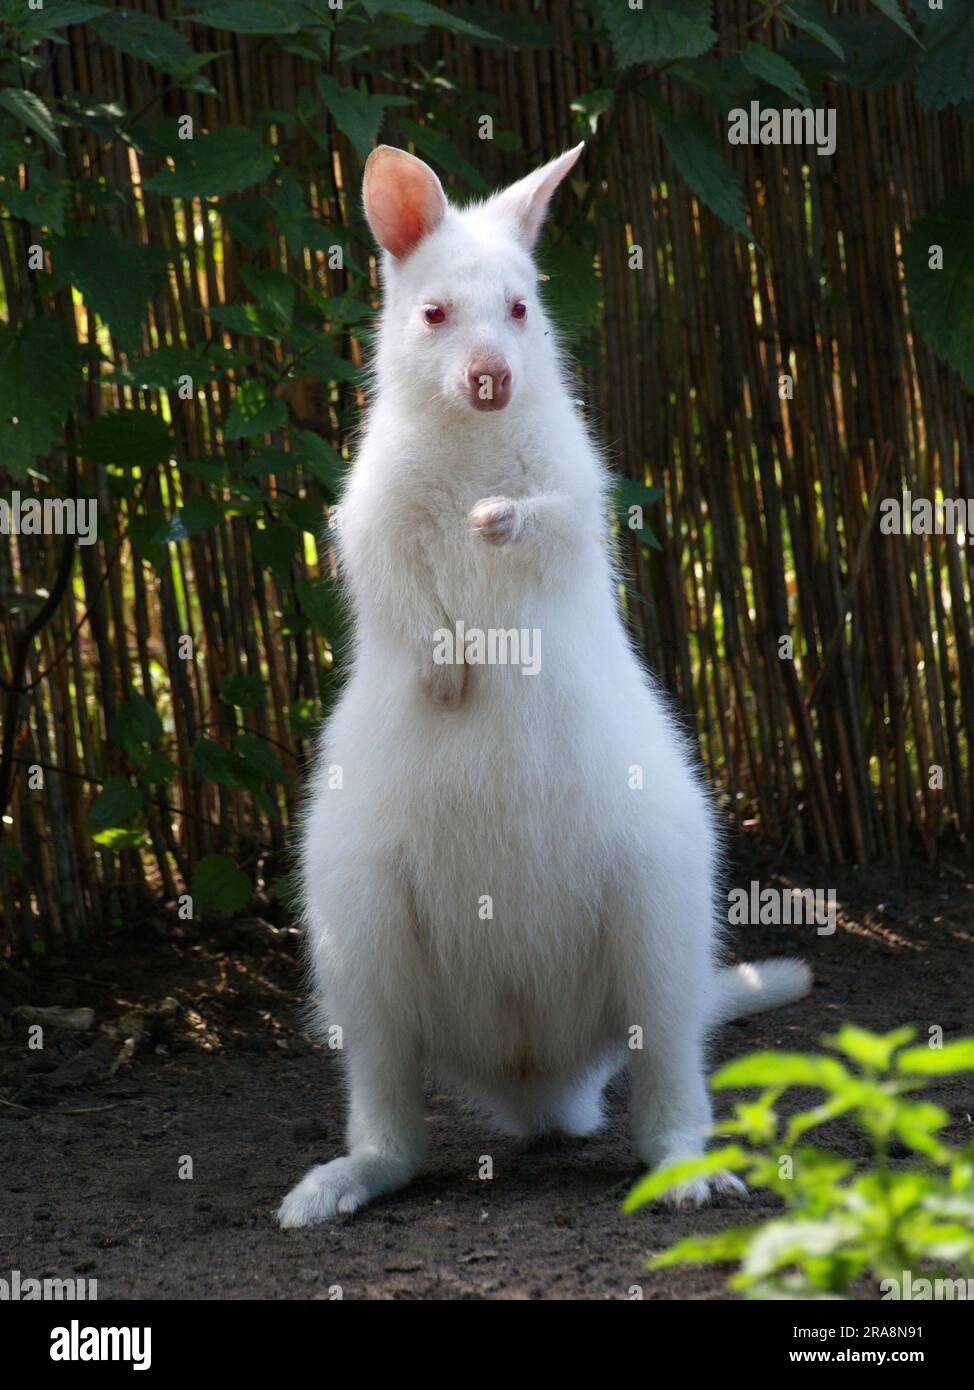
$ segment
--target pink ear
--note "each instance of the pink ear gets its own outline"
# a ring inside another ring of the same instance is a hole
[[[497,194],[489,205],[514,224],[515,231],[529,250],[535,244],[551,198],[558,186],[576,163],[584,147],[583,142]]]
[[[438,177],[424,162],[402,150],[382,145],[371,152],[366,163],[363,186],[363,197],[366,216],[376,240],[395,257],[403,257],[440,224],[446,211],[446,198]]]

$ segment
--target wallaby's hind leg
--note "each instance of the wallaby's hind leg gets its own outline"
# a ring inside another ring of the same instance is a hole
[[[607,915],[621,945],[620,991],[625,1011],[624,1025],[629,1038],[631,1083],[630,1118],[634,1146],[640,1158],[653,1169],[703,1154],[713,1116],[706,1082],[705,1043],[713,1012],[714,976],[710,942],[712,902],[706,876],[699,882],[671,873],[660,873],[645,893],[632,889],[613,895]],[[744,1192],[743,1185],[729,1172],[686,1183],[670,1192],[664,1200],[677,1207],[702,1205],[714,1192]],[[647,924],[646,913],[651,910],[655,917]]]

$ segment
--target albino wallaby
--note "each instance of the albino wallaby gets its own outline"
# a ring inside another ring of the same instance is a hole
[[[304,904],[314,981],[323,1019],[340,1028],[350,1094],[347,1154],[310,1170],[281,1203],[279,1219],[286,1228],[324,1221],[407,1184],[425,1157],[424,1084],[427,1073],[480,1101],[517,1133],[590,1133],[600,1125],[604,1083],[629,1062],[633,1143],[640,1159],[651,1167],[701,1153],[711,1118],[703,1055],[707,1032],[726,1019],[792,1001],[810,986],[808,967],[791,958],[728,969],[719,965],[715,894],[718,841],[713,808],[695,769],[696,758],[631,647],[619,614],[606,512],[606,471],[581,419],[538,289],[531,253],[551,196],[580,157],[580,145],[482,204],[454,209],[429,166],[394,147],[376,148],[365,169],[364,207],[382,256],[383,305],[367,426],[340,506],[339,549],[355,613],[352,673],[324,732],[301,840]],[[682,1186],[672,1198],[679,1205],[702,1203],[712,1190],[740,1189],[737,1178],[722,1174]],[[535,645],[531,664],[507,659],[521,638]]]

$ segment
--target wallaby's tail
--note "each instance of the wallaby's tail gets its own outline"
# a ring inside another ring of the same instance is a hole
[[[812,983],[811,971],[804,961],[796,958],[777,958],[722,968],[718,973],[717,1019],[720,1023],[790,1003],[807,993]]]

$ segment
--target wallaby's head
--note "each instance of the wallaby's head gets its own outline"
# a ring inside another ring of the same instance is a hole
[[[549,378],[542,368],[555,362],[555,350],[537,292],[537,273],[531,257],[551,196],[581,154],[581,144],[486,201],[464,209],[452,208],[435,173],[421,160],[401,150],[381,145],[368,158],[364,179],[364,206],[369,225],[383,249],[384,302],[378,364],[380,385],[395,384],[416,406],[441,401],[448,409],[499,411]]]

